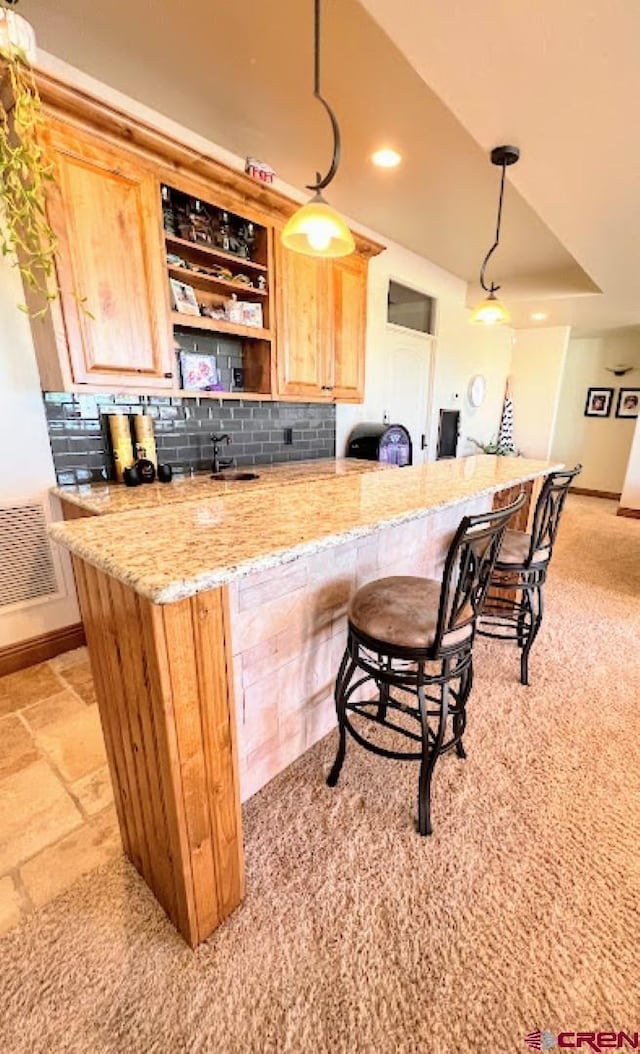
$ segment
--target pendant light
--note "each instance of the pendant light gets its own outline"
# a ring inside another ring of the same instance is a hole
[[[477,324],[491,325],[496,324],[508,324],[510,320],[509,312],[496,295],[501,287],[492,282],[488,287],[485,281],[485,271],[490,258],[499,245],[501,228],[506,167],[514,164],[518,161],[520,154],[519,148],[512,146],[500,146],[493,149],[490,156],[492,164],[502,168],[495,239],[493,244],[484,258],[480,273],[480,284],[487,295],[485,299],[473,309],[470,318],[470,322]]]
[[[331,208],[324,198],[322,192],[334,178],[340,161],[341,141],[339,126],[333,110],[320,91],[320,0],[314,0],[314,96],[324,107],[330,119],[333,135],[333,154],[331,164],[325,176],[317,172],[315,183],[306,186],[315,193],[310,201],[295,212],[288,221],[282,233],[282,243],[289,249],[303,254],[325,258],[347,256],[355,250],[353,235],[340,215]]]

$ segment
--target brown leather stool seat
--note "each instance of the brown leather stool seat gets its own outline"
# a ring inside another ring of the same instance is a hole
[[[506,530],[501,549],[496,562],[496,569],[512,567],[525,567],[531,550],[531,534],[513,530]],[[535,566],[547,562],[549,558],[550,552],[547,546],[533,552],[530,566]]]
[[[360,588],[350,602],[348,614],[350,623],[364,637],[384,642],[400,649],[405,648],[414,651],[426,651],[433,645],[437,630],[441,584],[433,580],[410,576],[396,576],[373,581]],[[448,644],[461,643],[470,638],[469,626],[448,633]]]
[[[482,610],[492,572],[509,519],[525,503],[523,493],[511,506],[463,519],[449,547],[441,583],[422,577],[396,576],[370,582],[359,589],[349,604],[347,643],[335,684],[335,698],[339,729],[339,746],[327,783],[336,786],[345,757],[347,734],[364,748],[386,758],[421,761],[418,788],[418,831],[423,835],[431,833],[430,806],[431,777],[438,757],[452,749],[464,759],[463,737],[466,724],[466,706],[473,683],[472,651],[478,618]],[[391,746],[398,739],[410,745],[401,750]]]

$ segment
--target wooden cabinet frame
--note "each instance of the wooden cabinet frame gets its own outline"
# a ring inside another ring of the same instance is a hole
[[[277,394],[279,398],[329,402],[362,402],[364,395],[365,355],[368,259],[357,254],[335,260],[318,259],[286,250],[279,242],[276,254],[278,289]]]
[[[343,322],[343,292],[338,289],[335,276],[329,277],[321,297],[327,301],[326,318],[318,337],[318,384],[285,380],[287,325],[284,309],[288,292],[282,286],[276,258],[279,246],[278,231],[298,206],[281,193],[254,180],[188,145],[189,134],[185,133],[185,142],[176,141],[149,124],[79,89],[71,88],[54,76],[40,72],[35,75],[51,127],[64,128],[69,139],[93,140],[97,156],[114,158],[113,167],[125,180],[132,174],[146,187],[154,186],[158,192],[145,220],[149,246],[153,240],[153,258],[147,259],[149,284],[154,302],[154,358],[151,367],[145,361],[143,369],[109,370],[87,369],[83,349],[87,347],[86,326],[92,320],[83,317],[74,295],[83,293],[70,285],[69,263],[74,260],[73,233],[68,222],[53,209],[52,221],[60,237],[61,259],[58,264],[63,296],[52,304],[45,323],[36,320],[32,326],[43,389],[58,391],[145,393],[162,390],[163,394],[181,396],[192,394],[181,389],[175,374],[175,363],[159,190],[162,181],[271,228],[271,251],[272,315],[251,375],[260,390],[237,393],[197,393],[204,398],[247,398],[319,401],[361,401],[363,392],[364,357],[345,369]],[[349,259],[362,271],[357,310],[349,313],[352,336],[366,304],[366,271],[368,259],[382,251],[384,246],[355,233],[357,255]],[[351,277],[350,263],[338,262]],[[164,272],[163,279],[157,279],[160,267]]]
[[[52,119],[47,124],[47,148],[56,173],[48,201],[50,222],[58,240],[56,263],[66,341],[58,354],[68,353],[73,383],[85,385],[142,384],[151,390],[173,386],[173,347],[166,321],[168,306],[162,239],[159,182],[153,172],[125,153]]]

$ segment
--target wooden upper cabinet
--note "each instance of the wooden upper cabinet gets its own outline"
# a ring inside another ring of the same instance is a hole
[[[278,395],[314,401],[362,401],[364,394],[364,353],[365,347],[367,260],[356,255],[338,261],[322,260],[292,252],[278,245],[278,315],[277,360]]]
[[[56,258],[63,326],[57,329],[58,355],[68,355],[71,384],[117,386],[172,387],[173,362],[164,253],[159,180],[132,157],[62,124],[51,122],[48,131],[48,142],[55,171],[55,182],[49,198],[49,217],[58,240]],[[66,348],[59,347],[63,327]]]
[[[278,394],[305,399],[329,398],[330,366],[329,270],[327,262],[293,252],[278,244],[277,260],[278,314],[278,343],[277,364]]]
[[[361,401],[364,397],[365,351],[367,297],[367,261],[356,254],[331,263],[332,292],[333,354],[332,394],[335,401]]]

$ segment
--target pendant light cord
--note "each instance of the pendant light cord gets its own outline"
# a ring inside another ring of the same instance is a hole
[[[506,164],[503,162],[501,167],[502,171],[496,229],[495,240],[485,257],[481,268],[480,277],[480,282],[483,289],[487,294],[496,293],[501,287],[492,282],[488,287],[485,281],[485,270],[492,255],[499,245],[500,239],[502,213],[505,181]]]
[[[321,0],[314,0],[314,97],[321,103],[329,117],[331,124],[333,136],[333,152],[331,164],[325,176],[321,177],[321,173],[316,172],[316,183],[307,185],[307,189],[314,191],[318,194],[330,184],[336,174],[340,160],[341,148],[341,138],[337,119],[330,105],[320,92],[320,56],[321,14]]]

